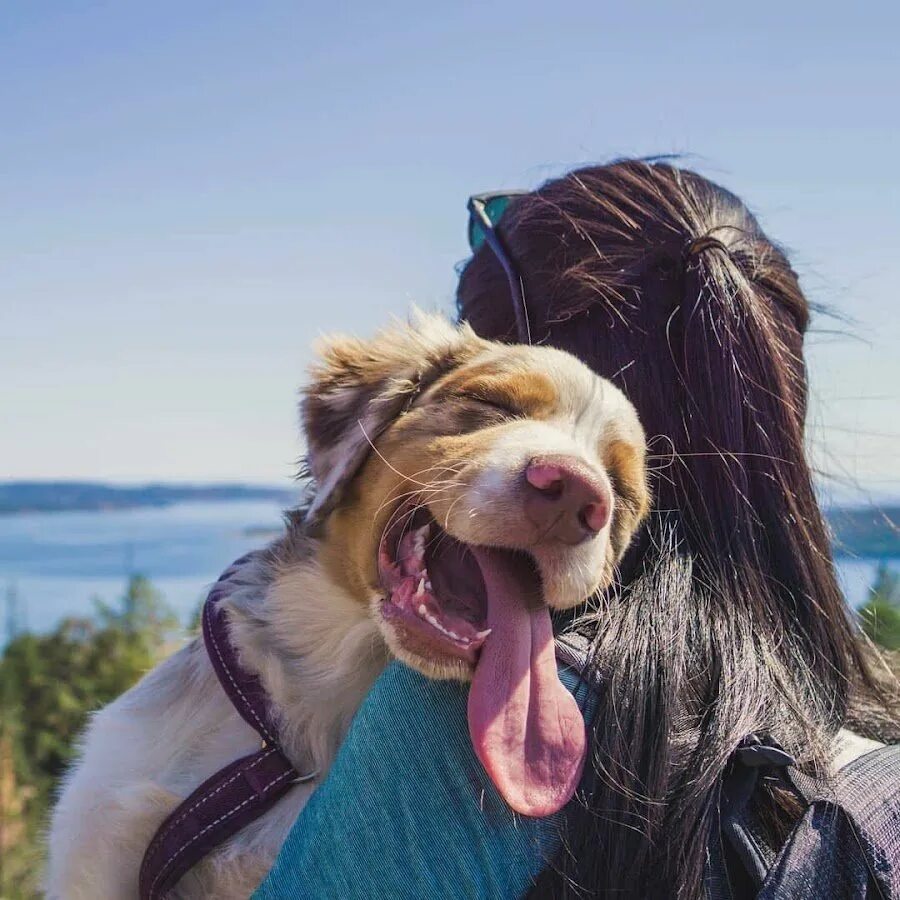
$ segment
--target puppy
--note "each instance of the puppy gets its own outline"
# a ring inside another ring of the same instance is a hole
[[[178,882],[172,897],[242,898],[251,894],[270,867],[296,816],[329,767],[362,699],[391,656],[432,677],[470,681],[469,718],[473,747],[502,795],[518,811],[537,816],[561,807],[576,786],[584,754],[584,723],[557,677],[548,610],[570,609],[610,585],[616,565],[648,508],[642,429],[634,410],[619,390],[563,351],[488,342],[436,316],[419,316],[413,324],[388,331],[371,340],[338,339],[325,342],[301,406],[313,495],[304,510],[289,515],[284,536],[244,565],[225,600],[231,637],[244,667],[258,675],[278,716],[281,747],[299,772],[318,771],[317,780],[294,786],[273,808],[214,851]],[[147,845],[166,816],[209,775],[259,747],[259,737],[239,716],[217,681],[202,641],[194,640],[92,719],[52,817],[47,896],[61,900],[108,900],[138,896],[138,870]],[[529,708],[528,694],[542,696],[541,710]]]

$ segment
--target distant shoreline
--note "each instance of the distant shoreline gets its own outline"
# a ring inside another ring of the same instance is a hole
[[[186,502],[272,501],[289,506],[297,502],[297,493],[287,488],[236,483],[190,484],[160,483],[126,486],[100,482],[52,481],[15,481],[0,483],[0,517],[39,513],[74,512],[99,512],[146,508],[163,508]],[[888,504],[883,506],[861,507],[833,507],[825,511],[834,536],[833,550],[836,557],[874,560],[900,557],[900,505]]]
[[[133,486],[124,486],[95,482],[78,482],[66,481],[54,482],[18,481],[0,483],[0,516],[13,516],[22,514],[90,511],[98,512],[145,508],[162,508],[185,502],[224,502],[268,500],[289,504],[295,499],[294,494],[286,488],[230,483],[202,484],[179,484],[151,483]]]
[[[849,508],[837,507],[826,510],[826,515],[834,536],[833,551],[837,559],[860,559],[879,560],[900,558],[900,506],[886,505],[863,508]]]

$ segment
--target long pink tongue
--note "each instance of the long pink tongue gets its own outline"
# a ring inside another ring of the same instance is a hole
[[[533,580],[509,554],[474,548],[487,588],[487,625],[493,630],[482,648],[469,695],[468,714],[470,734],[475,752],[502,796],[513,810],[528,816],[547,816],[561,809],[572,796],[580,780],[586,754],[586,728],[576,701],[559,679],[549,612],[545,604],[532,608]]]

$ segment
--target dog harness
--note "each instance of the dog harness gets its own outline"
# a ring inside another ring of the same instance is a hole
[[[229,638],[227,616],[220,603],[229,593],[241,570],[254,557],[252,552],[233,563],[222,575],[210,591],[203,608],[202,630],[205,647],[220,684],[238,713],[261,736],[262,748],[237,760],[214,774],[203,783],[168,816],[157,831],[144,856],[139,876],[140,900],[161,900],[181,877],[215,847],[223,843],[274,805],[294,784],[311,780],[316,774],[301,775],[293,766],[280,747],[266,692],[259,678],[244,669]]]

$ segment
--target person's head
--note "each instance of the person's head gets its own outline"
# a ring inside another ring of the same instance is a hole
[[[570,836],[574,855],[563,867],[590,891],[622,897],[693,896],[700,895],[704,860],[723,770],[736,744],[752,733],[771,736],[805,765],[821,765],[826,744],[845,718],[851,686],[869,677],[832,566],[828,534],[818,507],[803,442],[808,387],[802,350],[810,309],[789,263],[738,197],[694,173],[663,163],[627,161],[572,172],[512,201],[497,227],[523,282],[533,339],[569,350],[619,386],[636,406],[649,441],[654,511],[622,567],[620,581],[591,620],[596,643],[593,664],[601,669],[606,687],[597,715],[592,748],[599,777],[586,814]],[[483,246],[463,270],[457,294],[459,315],[485,337],[514,339],[515,321],[506,275],[489,247]]]
[[[802,448],[807,386],[801,346],[810,310],[785,255],[765,237],[753,216],[735,196],[698,175],[666,165],[632,161],[578,170],[512,201],[499,228],[523,279],[533,339],[567,349],[623,388],[638,408],[654,454],[664,468],[656,482],[657,509],[679,509],[692,533],[691,550],[700,550],[710,537],[716,561],[727,544],[755,538],[734,529],[745,522],[730,522],[727,535],[709,535],[709,524],[736,505],[744,512],[759,505],[758,487],[770,494],[773,475],[781,493],[795,493],[798,480],[810,482]],[[515,325],[506,277],[492,252],[485,245],[463,270],[458,292],[458,313],[485,337],[513,339]],[[749,504],[739,502],[739,492],[754,491]],[[779,460],[769,459],[777,445]]]

